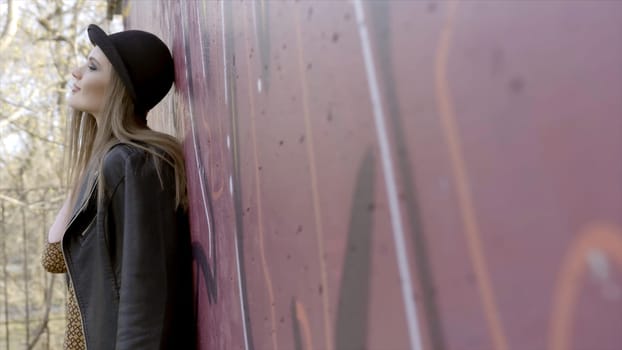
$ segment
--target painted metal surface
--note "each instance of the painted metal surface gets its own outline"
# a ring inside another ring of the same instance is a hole
[[[195,256],[198,320],[201,349],[479,349],[577,349],[610,350],[622,348],[622,215],[622,2],[480,1],[449,2],[405,1],[128,1],[127,27],[151,30],[163,36],[173,49],[177,76],[175,95],[150,120],[153,125],[179,126],[186,148]]]

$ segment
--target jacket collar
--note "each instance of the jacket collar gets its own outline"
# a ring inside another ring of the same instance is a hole
[[[84,212],[88,207],[89,202],[95,197],[94,195],[96,191],[97,185],[97,178],[98,172],[94,172],[86,178],[80,188],[78,199],[75,204],[71,215],[66,228],[65,233],[67,232],[72,224],[82,212]]]

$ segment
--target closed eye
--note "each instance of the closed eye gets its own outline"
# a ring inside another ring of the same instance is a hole
[[[98,69],[99,62],[95,59],[93,57],[89,57],[88,60],[88,68],[90,71],[94,71]]]

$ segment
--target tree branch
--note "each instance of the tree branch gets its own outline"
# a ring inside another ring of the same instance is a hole
[[[51,280],[45,291],[45,312],[43,318],[41,322],[35,331],[34,337],[33,337],[32,341],[28,344],[27,349],[29,350],[33,349],[38,342],[41,336],[48,327],[49,315],[51,309],[52,303],[52,289],[54,285],[56,275],[51,273]]]
[[[17,6],[14,2],[14,0],[8,0],[7,20],[0,36],[0,52],[4,51],[5,48],[10,44],[14,37],[17,31],[19,19],[20,18],[19,13],[17,10]]]

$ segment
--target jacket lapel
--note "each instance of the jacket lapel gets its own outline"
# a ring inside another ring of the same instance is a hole
[[[72,225],[80,215],[80,214],[84,212],[88,206],[89,202],[96,197],[97,179],[96,181],[97,173],[96,172],[88,178],[84,182],[81,187],[79,195],[73,210],[68,224],[66,227],[65,234],[69,231]]]

